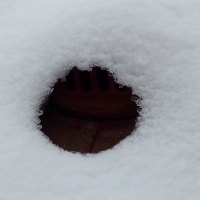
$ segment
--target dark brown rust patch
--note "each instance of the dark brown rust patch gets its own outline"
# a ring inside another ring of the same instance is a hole
[[[66,81],[63,82],[59,80],[55,85],[54,90],[43,108],[43,114],[41,118],[42,131],[46,134],[53,143],[66,150],[84,153],[94,153],[111,148],[124,138],[130,135],[134,128],[138,115],[139,108],[136,103],[139,98],[135,95],[131,94],[134,92],[127,86],[122,86],[115,82],[113,76],[109,72],[98,67],[93,67],[91,71],[80,71],[75,66],[66,77]]]

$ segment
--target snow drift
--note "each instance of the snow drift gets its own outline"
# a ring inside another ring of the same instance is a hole
[[[196,200],[200,198],[200,133],[199,129],[200,123],[200,59],[199,55],[200,49],[200,2],[196,0],[187,1],[183,0],[116,0],[109,1],[87,0],[34,0],[12,0],[6,1],[0,0],[0,111],[0,153],[0,199],[4,200],[17,199],[59,200],[64,199],[87,200],[91,199],[100,200],[135,200]],[[42,101],[51,90],[53,84],[75,65],[87,70],[91,64],[102,65],[113,73],[119,82],[133,87],[137,94],[142,97],[142,112],[138,127],[134,134],[112,149],[96,155],[84,155],[65,152],[52,145],[42,134],[37,126],[38,122],[39,108]]]

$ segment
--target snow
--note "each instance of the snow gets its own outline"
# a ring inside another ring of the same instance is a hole
[[[42,200],[88,200],[92,199],[99,200],[196,200],[200,199],[200,92],[200,36],[200,2],[196,0],[109,0],[58,0],[0,0],[0,115],[0,199],[5,200],[27,199]],[[50,143],[39,130],[38,124],[39,106],[57,79],[62,77],[72,66],[77,65],[82,69],[88,69],[91,64],[97,64],[105,67],[115,74],[118,81],[133,87],[137,94],[143,98],[141,103],[142,109],[141,117],[137,129],[134,133],[112,149],[95,155],[83,155],[63,151]]]

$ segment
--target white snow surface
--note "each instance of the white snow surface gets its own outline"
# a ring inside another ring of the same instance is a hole
[[[0,200],[134,200],[200,200],[200,1],[192,0],[82,0],[0,0],[0,130]],[[63,151],[50,143],[39,130],[38,123],[39,107],[42,101],[51,90],[53,84],[74,66],[78,65],[81,69],[88,69],[93,64],[100,65],[113,72],[119,82],[131,86],[142,99],[141,103],[142,111],[137,130],[130,136],[112,149],[97,154],[85,155]]]

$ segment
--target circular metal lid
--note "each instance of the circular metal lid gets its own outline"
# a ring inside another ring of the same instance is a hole
[[[56,85],[52,95],[51,101],[53,106],[60,112],[65,113],[72,116],[97,119],[123,119],[132,118],[137,115],[138,106],[135,104],[138,98],[136,95],[132,95],[132,89],[126,86],[121,86],[115,82],[113,77],[108,71],[100,69],[99,67],[95,67],[90,71],[81,71],[74,67],[67,76],[65,82],[59,81]]]

